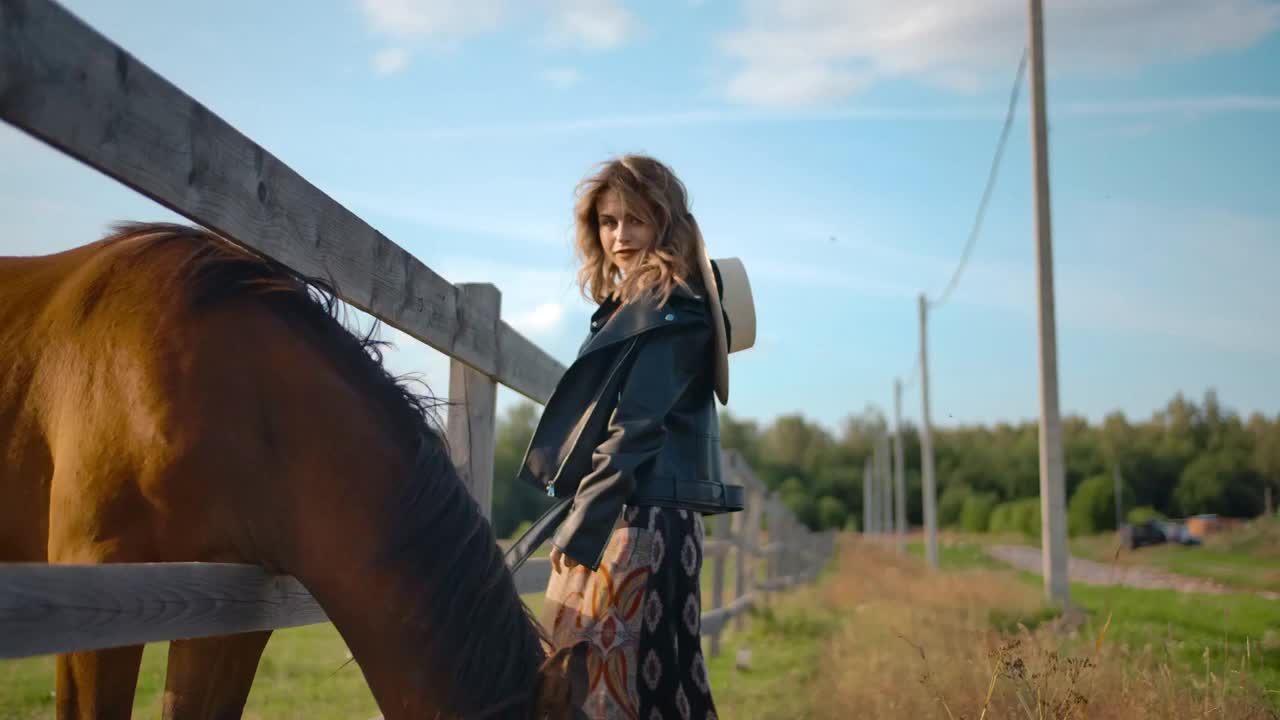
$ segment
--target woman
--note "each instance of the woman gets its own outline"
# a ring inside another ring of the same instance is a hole
[[[547,589],[547,622],[557,648],[586,642],[589,688],[584,710],[592,718],[715,718],[715,711],[699,637],[703,515],[742,510],[743,488],[722,482],[716,398],[727,402],[727,354],[754,343],[754,317],[744,271],[738,260],[709,261],[682,182],[665,165],[649,157],[630,155],[608,162],[580,184],[576,215],[576,250],[581,262],[579,281],[583,294],[598,304],[587,338],[547,404],[521,468],[521,478],[567,500],[540,521],[534,545],[549,533],[555,519],[564,518],[551,539],[553,574]]]

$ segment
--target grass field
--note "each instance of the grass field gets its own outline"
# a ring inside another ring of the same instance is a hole
[[[943,544],[940,548],[941,573],[925,572],[917,543],[905,558],[876,543],[857,543],[857,550],[843,552],[843,564],[828,590],[853,609],[824,654],[826,676],[815,685],[825,701],[816,718],[862,717],[959,718],[1010,718],[1274,718],[1280,709],[1280,644],[1270,632],[1280,626],[1280,605],[1251,595],[1193,595],[1170,592],[1072,585],[1072,598],[1082,609],[1065,617],[1045,605],[1039,576],[1013,571],[988,558],[975,543]]]
[[[746,632],[727,634],[722,654],[708,663],[720,718],[749,720],[879,718],[974,720],[982,716],[1013,720],[1186,718],[1273,719],[1280,709],[1280,605],[1248,594],[1201,595],[1072,584],[1073,597],[1083,614],[1065,616],[1045,606],[1039,577],[1007,569],[970,542],[941,545],[942,573],[926,572],[916,544],[906,556],[852,536],[842,538],[837,562],[817,583],[775,597],[768,606],[753,613]],[[247,718],[370,718],[377,712],[356,664],[346,664],[346,648],[329,625],[278,632],[268,647],[246,711]],[[52,658],[0,663],[0,719],[51,718]],[[148,646],[138,696],[137,718],[158,717],[164,644]],[[736,653],[748,649],[752,660],[745,670],[734,666]]]
[[[1188,667],[1221,664],[1245,652],[1257,653],[1253,659],[1255,678],[1268,687],[1280,690],[1280,604],[1245,592],[1218,595],[1100,586],[1071,583],[1072,600],[1087,614],[1093,630],[1100,631],[1098,624],[1111,617],[1108,636],[1112,641],[1131,645],[1159,647]],[[951,570],[980,567],[1005,568],[1004,564],[985,555],[980,546],[966,543],[940,545],[940,565]],[[1038,590],[1042,585],[1041,576],[1031,573],[1008,570],[1008,574],[1027,586]],[[922,556],[920,543],[911,543],[908,549],[913,555]]]
[[[362,720],[376,716],[378,711],[358,666],[354,663],[346,664],[347,647],[331,624],[323,624],[274,632],[263,657],[247,705],[245,717],[255,720],[267,720],[272,718],[308,720]],[[0,661],[0,718],[7,720],[46,720],[53,717],[54,657]],[[163,687],[167,643],[156,643],[145,647],[133,718],[160,718],[160,698]]]

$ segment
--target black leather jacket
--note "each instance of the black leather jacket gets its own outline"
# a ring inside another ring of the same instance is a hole
[[[713,333],[705,301],[678,288],[665,306],[659,307],[656,298],[646,295],[618,308],[613,302],[603,304],[592,318],[593,326],[576,359],[560,379],[541,416],[518,476],[557,497],[572,497],[572,505],[552,540],[566,555],[595,571],[624,505],[652,505],[683,508],[709,515],[744,509],[743,487],[722,482],[719,429],[712,378]]]

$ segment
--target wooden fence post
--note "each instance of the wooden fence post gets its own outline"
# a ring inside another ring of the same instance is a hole
[[[731,525],[731,536],[733,544],[734,560],[734,602],[736,603],[746,595],[746,555],[748,551],[748,530],[750,524],[744,514],[752,512],[752,495],[748,493],[744,510],[733,514]],[[744,629],[745,613],[738,613],[734,620],[734,630],[740,632]]]
[[[724,607],[724,578],[726,562],[726,557],[729,547],[725,536],[726,524],[724,515],[717,515],[710,518],[715,529],[715,535],[718,541],[713,560],[712,597],[711,602],[713,611]],[[723,624],[712,635],[710,645],[712,658],[720,655],[721,635]]]
[[[777,559],[777,570],[775,577],[784,581],[784,587],[790,585],[790,571],[793,566],[792,559],[794,544],[791,513],[779,497],[777,502],[779,524],[778,541],[781,545],[780,551],[774,555]]]
[[[456,359],[450,358],[449,401],[446,430],[451,457],[463,482],[479,505],[485,518],[492,520],[492,495],[496,434],[496,382],[488,376],[475,370]],[[493,333],[488,336],[497,338],[497,323],[500,316],[501,294],[495,285],[487,283],[467,283],[458,285],[461,300],[484,316],[495,320],[494,328],[475,328],[476,333]]]
[[[761,563],[764,559],[760,551],[763,546],[762,529],[766,498],[763,486],[754,475],[745,469],[742,475],[747,494],[745,530],[740,540],[739,550],[743,554],[744,576],[743,581],[744,592],[749,593],[760,599],[759,604],[763,605],[763,595],[760,589],[761,581],[760,577]],[[745,630],[747,621],[744,615],[739,617],[738,630]],[[745,467],[745,459],[741,462]]]
[[[765,581],[767,589],[764,595],[767,605],[772,603],[775,590],[774,582],[778,575],[778,565],[780,558],[780,536],[782,521],[778,508],[777,502],[771,492],[766,498],[763,506],[764,516],[767,526],[766,531],[767,543],[762,547],[768,551],[764,558],[765,566]]]

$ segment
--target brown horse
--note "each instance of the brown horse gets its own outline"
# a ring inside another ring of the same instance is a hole
[[[580,655],[547,654],[546,637],[519,597],[491,528],[455,472],[441,435],[428,419],[435,400],[415,393],[383,369],[378,341],[354,335],[336,318],[333,290],[203,230],[169,224],[127,224],[97,242],[50,256],[0,258],[0,562],[100,563],[193,561],[249,563],[294,576],[308,588],[341,633],[386,718],[569,718],[572,694],[580,697]],[[239,718],[270,632],[170,642],[163,707],[165,718]],[[130,718],[142,647],[61,654],[56,661],[57,718]]]

